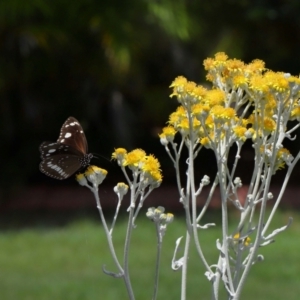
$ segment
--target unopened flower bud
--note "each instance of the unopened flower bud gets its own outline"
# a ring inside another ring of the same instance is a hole
[[[105,178],[107,174],[107,171],[104,169],[100,168],[96,166],[90,165],[92,166],[89,166],[85,173],[84,173],[88,181],[89,181],[95,186],[97,186],[101,184]]]
[[[128,191],[128,187],[129,189],[128,185],[124,184],[126,183],[121,182],[117,184],[114,188],[114,192],[122,199],[124,195],[126,195]]]
[[[210,177],[206,175],[205,174],[201,181],[202,185],[205,186],[209,184],[210,182]]]
[[[76,174],[76,179],[80,185],[85,186],[88,184],[86,178],[83,173],[78,173],[80,174]]]

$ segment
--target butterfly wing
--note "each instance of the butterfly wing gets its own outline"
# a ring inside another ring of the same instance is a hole
[[[81,168],[82,164],[79,157],[75,155],[69,154],[55,154],[57,155],[52,155],[43,159],[39,166],[40,171],[46,175],[56,179],[62,180],[68,178]]]
[[[87,154],[88,149],[87,142],[84,132],[78,120],[73,117],[69,117],[65,122],[62,127],[60,133],[57,143],[67,145],[73,148],[78,150],[82,155]]]
[[[87,150],[88,150],[86,138],[80,123],[73,117],[69,117],[62,126],[57,142],[45,142],[41,144],[39,148],[41,155],[42,162],[40,164],[40,171],[50,177],[61,180],[68,178],[81,168],[87,166],[92,158],[92,154],[87,154]]]
[[[44,159],[48,157],[61,154],[61,155],[65,154],[69,154],[73,155],[82,156],[82,153],[76,149],[68,145],[58,143],[54,142],[44,142],[40,145],[39,149],[41,154],[41,159]]]

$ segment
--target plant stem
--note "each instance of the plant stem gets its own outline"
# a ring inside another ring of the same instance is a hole
[[[183,260],[182,272],[181,287],[181,300],[186,300],[186,291],[187,277],[188,259],[189,250],[191,238],[189,233],[187,230],[186,235],[186,237],[184,253]]]
[[[162,238],[160,232],[160,225],[156,223],[157,244],[157,253],[156,264],[155,273],[154,284],[154,288],[152,300],[156,300],[157,298],[158,289],[159,281],[159,271],[161,256],[162,242]]]
[[[130,204],[129,217],[127,228],[125,243],[124,252],[124,278],[128,293],[129,296],[131,300],[135,299],[132,288],[130,280],[129,267],[129,249],[131,240],[131,236],[133,227],[134,207],[132,204]],[[131,188],[131,202],[133,201],[135,193],[134,185],[132,183]]]

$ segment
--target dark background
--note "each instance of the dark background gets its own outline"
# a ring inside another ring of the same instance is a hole
[[[1,0],[0,5],[0,133],[1,147],[0,200],[2,213],[14,207],[34,206],[49,208],[45,203],[55,197],[58,206],[64,203],[76,203],[73,193],[62,196],[62,191],[69,188],[78,193],[80,188],[74,180],[59,181],[47,177],[39,172],[40,155],[37,147],[44,141],[56,141],[61,126],[68,116],[74,116],[81,122],[87,137],[90,151],[106,157],[92,162],[110,171],[105,183],[112,186],[119,180],[124,180],[114,162],[109,162],[113,148],[122,147],[129,149],[142,148],[148,153],[152,153],[161,161],[164,178],[163,188],[175,183],[172,165],[158,139],[158,134],[177,105],[176,100],[169,98],[169,85],[176,76],[182,75],[198,83],[205,83],[205,75],[202,64],[203,60],[219,51],[224,51],[232,58],[241,59],[247,63],[257,58],[266,61],[266,68],[298,75],[300,68],[300,2],[296,0],[284,1],[216,0],[206,1],[186,0],[136,1],[104,0],[78,0],[74,1],[60,0]],[[205,174],[213,175],[215,170],[212,153],[205,151],[197,166],[199,179]],[[253,163],[250,146],[246,146],[239,176],[247,183]],[[288,145],[294,155],[299,150],[299,141]],[[299,167],[290,183],[298,185]],[[274,179],[280,181],[285,170]]]

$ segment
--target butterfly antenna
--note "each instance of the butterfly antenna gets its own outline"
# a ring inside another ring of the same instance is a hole
[[[94,153],[96,154],[92,153],[94,155],[92,156],[100,160],[101,158],[105,161],[109,163],[109,168],[112,168],[114,170],[120,169],[116,166],[116,164],[112,162],[112,160],[100,154]]]
[[[100,154],[96,153],[91,153],[93,154],[93,158],[99,159],[100,161],[100,157],[105,160],[111,163],[111,160],[104,156]]]

